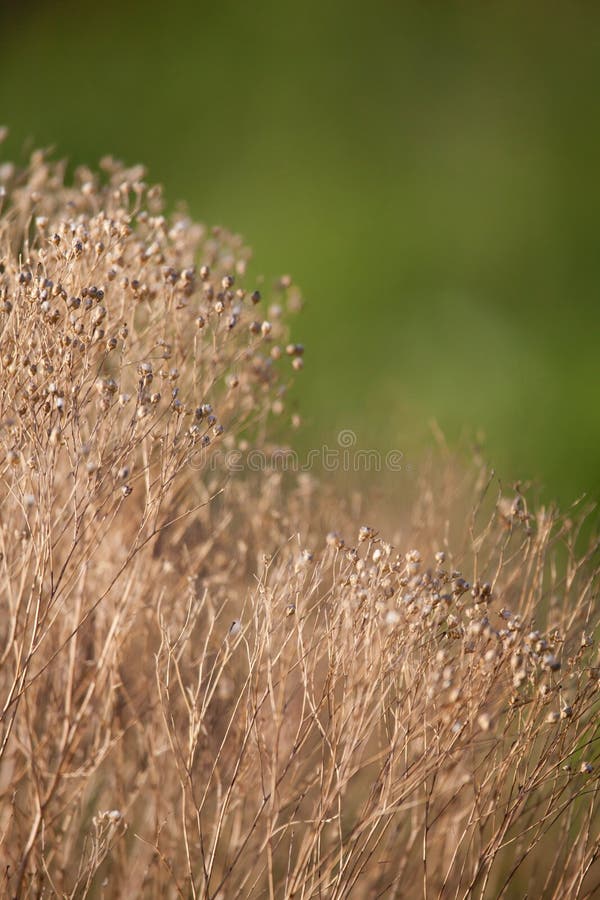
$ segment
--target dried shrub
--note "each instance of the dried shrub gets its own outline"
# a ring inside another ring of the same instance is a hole
[[[277,471],[232,478],[221,451],[269,446],[268,417],[283,410],[288,378],[302,366],[302,347],[288,343],[287,315],[300,307],[300,295],[287,277],[275,287],[271,309],[247,281],[248,252],[236,236],[164,214],[159,188],[146,186],[143,172],[105,159],[99,174],[79,169],[68,186],[62,165],[37,152],[26,169],[1,166],[0,259],[0,569],[2,584],[0,630],[0,838],[4,893],[17,896],[374,897],[429,896],[591,896],[598,887],[598,667],[594,552],[575,554],[576,526],[550,509],[530,514],[524,495],[494,496],[493,482],[423,484],[415,518],[393,523],[389,542],[370,526],[357,524],[331,489],[305,474],[289,485]]]

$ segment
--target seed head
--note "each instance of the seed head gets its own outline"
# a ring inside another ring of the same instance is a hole
[[[555,655],[551,654],[546,654],[543,658],[543,666],[551,671],[559,671],[561,668],[561,663]]]
[[[327,545],[336,549],[343,549],[345,544],[344,540],[338,532],[332,531],[327,534],[326,539]]]
[[[478,717],[477,722],[482,731],[486,732],[490,731],[492,725],[492,721],[490,715],[486,712],[482,712]]]

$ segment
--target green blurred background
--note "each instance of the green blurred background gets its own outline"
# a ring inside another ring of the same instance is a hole
[[[400,447],[414,464],[433,439],[429,423],[437,421],[451,444],[485,435],[485,454],[504,480],[535,478],[544,485],[543,496],[568,503],[582,492],[600,498],[598,373],[600,255],[598,218],[600,211],[600,4],[579,2],[510,4],[353,2],[119,2],[5,2],[0,8],[0,121],[12,130],[2,156],[19,157],[32,145],[51,145],[74,162],[95,162],[106,153],[149,166],[151,180],[164,183],[170,200],[186,199],[194,216],[242,232],[254,250],[257,268],[269,277],[290,271],[308,300],[294,335],[308,345],[298,402],[306,424],[300,442],[334,444],[337,428],[353,428],[361,446]]]

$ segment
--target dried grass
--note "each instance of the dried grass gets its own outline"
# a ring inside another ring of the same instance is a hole
[[[429,479],[422,487],[415,517],[393,522],[390,542],[353,518],[333,492],[308,474],[290,484],[274,471],[232,478],[217,450],[268,445],[270,415],[281,412],[288,377],[301,366],[302,348],[287,344],[286,319],[301,303],[289,278],[279,282],[268,318],[256,313],[265,302],[244,286],[248,253],[239,240],[223,230],[209,231],[180,215],[164,217],[159,189],[145,186],[142,172],[105,160],[99,174],[80,169],[67,187],[62,166],[38,152],[27,169],[1,166],[0,299],[0,654],[0,859],[6,896],[121,897],[591,897],[600,885],[598,795],[599,748],[596,577],[592,553],[574,553],[577,525],[546,508],[531,514],[523,495],[496,496],[492,480]]]

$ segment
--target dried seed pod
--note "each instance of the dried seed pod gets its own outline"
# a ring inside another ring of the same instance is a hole
[[[337,549],[343,549],[345,543],[343,539],[339,533],[333,531],[328,533],[326,537],[326,541],[327,545],[333,547]]]
[[[561,668],[561,663],[555,655],[551,654],[546,654],[543,658],[543,666],[551,671],[559,671]]]

